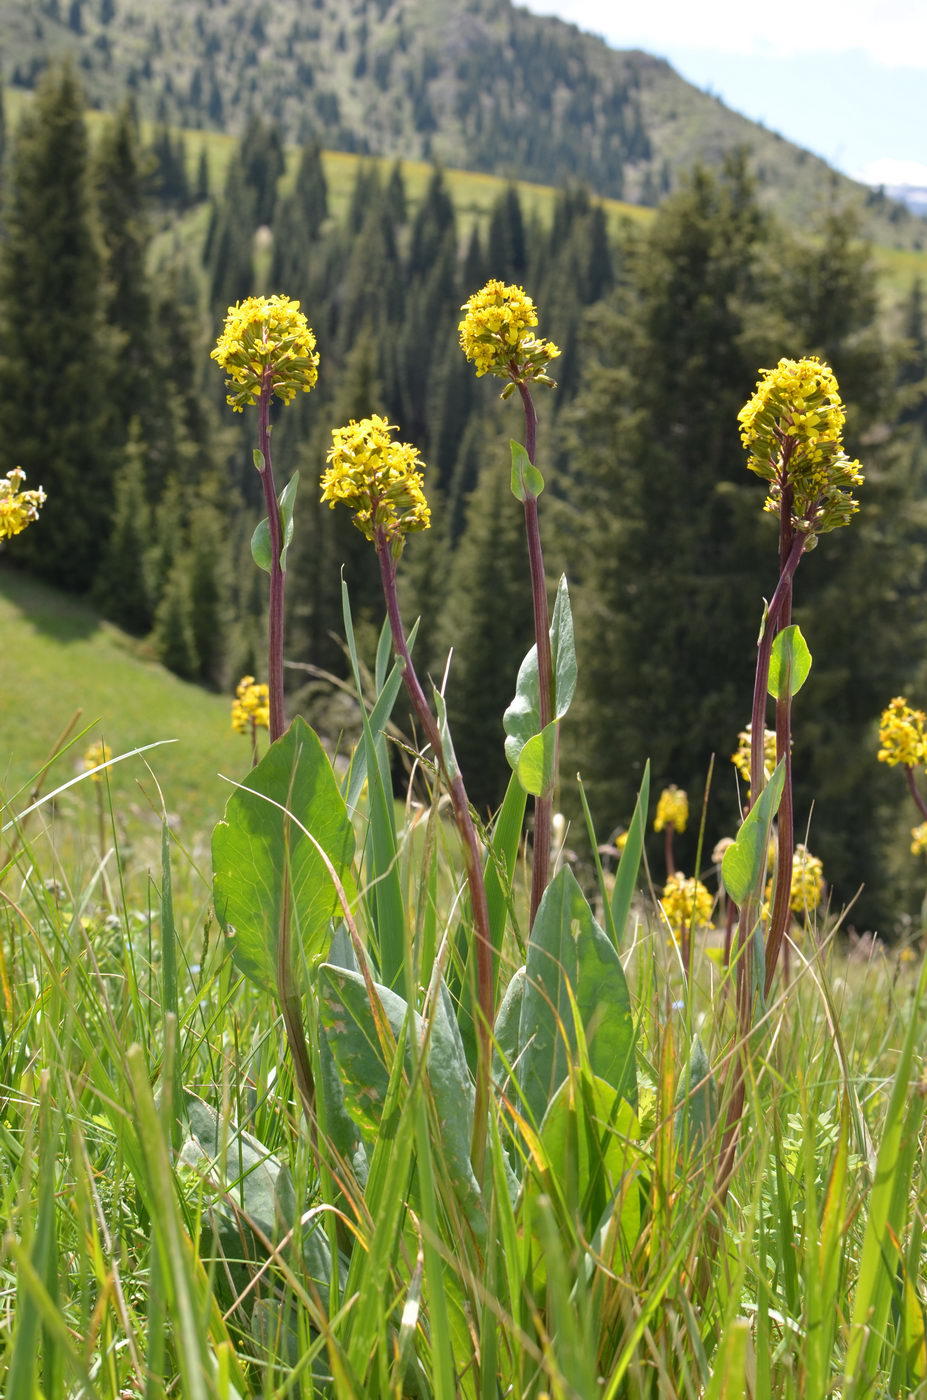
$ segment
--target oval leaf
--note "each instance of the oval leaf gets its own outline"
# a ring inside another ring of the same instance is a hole
[[[530,496],[537,498],[544,489],[544,480],[539,470],[531,462],[527,452],[523,445],[510,439],[512,463],[511,468],[511,493],[522,503]]]
[[[733,843],[724,854],[722,862],[722,877],[726,891],[736,904],[742,905],[750,895],[758,893],[761,886],[767,857],[770,829],[781,800],[785,778],[785,762],[783,758],[779,763],[759,798],[750,811]]]
[[[796,695],[807,678],[812,664],[812,656],[799,627],[791,624],[779,632],[774,640],[771,652],[768,685],[769,694],[776,700]]]
[[[533,796],[545,795],[553,784],[557,746],[558,723],[554,721],[540,733],[528,740],[520,754],[516,771],[516,775],[524,791]]]

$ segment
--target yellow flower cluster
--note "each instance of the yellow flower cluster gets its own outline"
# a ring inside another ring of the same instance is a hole
[[[911,847],[911,853],[914,855],[920,855],[927,854],[927,822],[923,822],[912,829],[911,834],[912,838]]]
[[[81,767],[83,772],[88,772],[110,761],[112,754],[111,748],[100,740],[91,745],[84,753],[81,760]],[[104,772],[91,772],[91,781],[98,783],[103,782]]]
[[[521,287],[492,279],[460,308],[465,314],[459,325],[459,341],[467,359],[473,363],[479,378],[488,373],[516,382],[536,381],[552,387],[555,382],[544,373],[549,362],[561,353],[556,345],[535,335],[533,329],[539,323],[534,303]]]
[[[824,898],[825,886],[822,861],[810,853],[802,843],[797,843],[794,851],[790,901],[790,908],[794,913],[809,912],[818,908]]]
[[[927,717],[923,711],[912,709],[904,697],[896,697],[883,712],[880,720],[878,760],[889,766],[901,765],[912,768],[923,762],[927,756],[927,735],[925,731]]]
[[[676,871],[666,882],[660,904],[674,937],[678,940],[684,927],[689,930],[710,925],[713,906],[712,896],[704,884],[694,877],[688,878]]]
[[[256,683],[253,676],[243,676],[236,689],[236,697],[232,704],[231,721],[233,730],[240,734],[253,734],[257,728],[269,729],[269,689],[265,683]]]
[[[308,392],[317,382],[319,358],[316,348],[316,338],[300,308],[300,303],[279,295],[252,297],[229,308],[223,329],[210,356],[227,372],[228,403],[236,413],[257,402],[266,384],[285,403],[290,403],[298,391]]]
[[[352,509],[354,522],[368,540],[375,541],[378,529],[383,531],[395,556],[400,553],[406,533],[427,529],[430,525],[430,511],[423,491],[422,462],[417,449],[410,444],[393,442],[391,434],[397,429],[380,416],[374,415],[358,422],[352,419],[347,426],[333,430],[331,447],[327,456],[329,466],[322,477],[322,499],[333,509],[340,501]]]
[[[808,536],[807,547],[811,547],[818,535],[848,523],[859,507],[850,491],[864,481],[861,463],[847,458],[842,442],[845,413],[835,376],[829,366],[813,356],[796,361],[784,357],[773,370],[762,370],[756,391],[738,415],[742,441],[748,453],[747,466],[771,484],[764,508],[778,515],[786,485],[791,485],[793,494],[791,514],[793,527]]]
[[[22,532],[29,524],[38,519],[39,511],[47,498],[41,487],[34,490],[22,490],[26,475],[22,468],[16,466],[6,477],[0,477],[0,540],[10,538]]]
[[[731,761],[749,788],[751,773],[751,730],[747,728],[738,734],[738,746],[736,752],[731,755]],[[776,766],[776,734],[774,730],[764,729],[764,771],[767,782]]]
[[[669,825],[678,833],[684,832],[687,826],[689,811],[687,793],[675,785],[671,785],[662,791],[658,803],[654,823],[654,831],[659,832]]]

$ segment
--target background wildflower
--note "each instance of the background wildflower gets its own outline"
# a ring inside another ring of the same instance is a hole
[[[668,878],[659,902],[674,937],[678,942],[684,932],[690,932],[697,928],[710,925],[713,906],[713,899],[706,886],[694,877],[687,878],[678,871]]]
[[[687,826],[689,811],[687,793],[674,785],[670,785],[662,791],[657,806],[654,822],[654,831],[659,832],[670,826],[678,833],[683,833]]]
[[[559,356],[561,352],[553,342],[538,337],[534,332],[538,319],[534,303],[521,287],[492,279],[460,308],[465,314],[459,325],[460,346],[480,377],[490,373],[520,384],[532,380],[552,386],[554,382],[544,372],[550,360]]]
[[[227,372],[228,403],[236,413],[257,402],[269,373],[272,392],[285,403],[290,403],[298,391],[307,392],[317,383],[319,356],[316,350],[316,338],[300,308],[300,302],[276,294],[269,297],[252,297],[229,308],[223,329],[210,356]]]
[[[910,848],[912,854],[917,855],[927,854],[927,822],[924,822],[912,828],[911,835],[912,839]]]
[[[378,530],[382,530],[389,541],[394,555],[400,554],[406,533],[427,529],[430,525],[430,511],[423,491],[422,462],[417,449],[410,444],[394,442],[391,435],[397,429],[380,416],[374,415],[333,430],[331,447],[327,457],[329,464],[321,479],[322,498],[332,509],[340,502],[352,509],[354,522],[368,540],[375,541]]]
[[[29,524],[38,519],[39,511],[47,498],[42,488],[22,490],[26,475],[22,468],[16,467],[4,477],[0,478],[0,540],[12,537],[22,532]]]
[[[105,742],[99,741],[92,744],[83,754],[81,760],[81,768],[82,772],[88,772],[110,761],[112,757],[112,750]],[[92,781],[98,783],[103,782],[104,773],[100,772],[92,772]]]
[[[266,684],[256,682],[253,676],[243,676],[236,689],[236,697],[232,703],[231,722],[232,727],[238,734],[248,734],[259,728],[269,729],[269,690]]]
[[[878,760],[889,766],[903,765],[912,768],[923,762],[927,751],[926,717],[923,711],[913,709],[909,706],[905,697],[895,697],[884,710],[880,719]]]
[[[749,789],[751,774],[751,734],[749,728],[738,733],[738,745],[736,750],[731,756],[731,761]],[[776,735],[774,730],[764,729],[764,767],[765,777],[768,782],[776,765]]]

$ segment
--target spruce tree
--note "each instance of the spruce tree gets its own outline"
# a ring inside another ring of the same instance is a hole
[[[320,231],[328,215],[328,197],[327,186],[318,146],[312,145],[303,147],[293,188],[280,203],[274,225],[274,241],[270,280],[275,288],[282,289],[291,297],[306,301],[309,293],[310,269],[317,254]]]
[[[197,661],[197,678],[214,689],[221,689],[227,678],[227,656],[229,637],[229,572],[227,542],[227,523],[211,492],[200,494],[190,514],[188,556],[192,639]]]
[[[175,559],[166,581],[163,595],[156,611],[153,641],[158,660],[168,669],[183,679],[196,680],[199,670],[199,663],[194,640],[189,560],[182,554]]]
[[[115,479],[112,527],[94,585],[95,598],[105,617],[134,635],[144,636],[152,627],[152,604],[147,553],[150,536],[150,511],[146,495],[144,451],[137,419],[131,426],[122,466]]]
[[[503,713],[514,695],[518,668],[531,643],[533,619],[521,510],[511,494],[505,460],[497,453],[491,453],[467,505],[466,529],[453,558],[440,630],[443,653],[454,650],[447,693],[447,703],[456,752],[472,802],[484,811],[497,807],[511,773],[504,753]],[[436,658],[436,670],[443,666],[443,657]]]
[[[0,425],[8,467],[20,463],[49,496],[40,528],[26,533],[16,554],[47,579],[79,590],[89,587],[97,571],[112,508],[113,460],[104,438],[104,397],[113,372],[104,352],[100,261],[93,234],[88,196],[87,147],[81,91],[68,68],[47,73],[16,134],[6,215],[8,235],[0,251]]]

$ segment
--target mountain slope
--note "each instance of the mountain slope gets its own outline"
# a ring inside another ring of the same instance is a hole
[[[252,110],[278,121],[290,140],[315,140],[332,149],[442,161],[447,165],[551,184],[581,179],[602,195],[653,205],[696,160],[716,165],[732,147],[750,146],[766,201],[790,219],[806,219],[833,203],[858,205],[877,241],[900,247],[927,243],[925,223],[685,82],[666,62],[636,51],[617,51],[572,25],[517,9],[509,0],[43,0],[26,7],[18,0],[0,0],[0,35],[14,83],[29,87],[50,56],[73,53],[92,103],[110,107],[131,91],[144,114],[182,125],[238,130]]]

